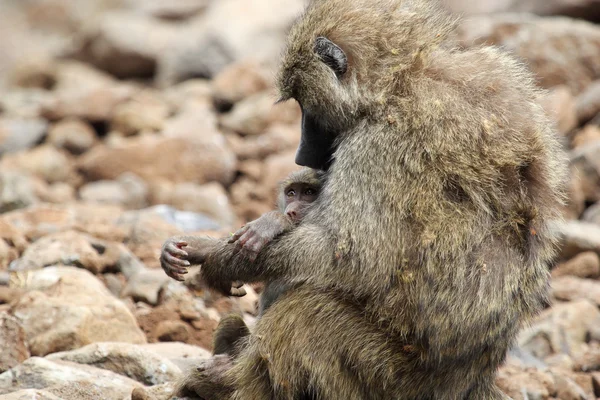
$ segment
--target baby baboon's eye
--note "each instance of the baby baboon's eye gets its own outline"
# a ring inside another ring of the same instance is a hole
[[[308,188],[310,189],[306,189],[304,192],[305,195],[312,196],[316,194],[316,191],[314,189]]]
[[[294,189],[291,189],[287,191],[286,194],[288,197],[292,197],[296,195],[296,193]]]
[[[342,49],[330,40],[324,37],[318,37],[316,40],[314,50],[321,60],[334,71],[337,77],[339,78],[347,72],[348,63],[346,55]]]

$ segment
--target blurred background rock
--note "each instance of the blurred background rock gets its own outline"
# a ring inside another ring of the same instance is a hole
[[[295,168],[294,155],[300,136],[300,111],[294,102],[275,105],[274,75],[287,30],[304,5],[304,0],[0,0],[0,344],[0,395],[11,393],[8,398],[128,398],[133,390],[154,394],[168,393],[179,373],[210,355],[212,331],[222,316],[235,311],[252,323],[261,286],[248,287],[249,295],[240,299],[227,299],[207,290],[191,275],[185,285],[168,279],[157,264],[161,243],[169,236],[186,232],[223,236],[274,207],[276,183]],[[493,43],[514,53],[535,72],[538,84],[547,91],[542,102],[570,154],[572,177],[564,224],[557,227],[563,238],[557,265],[552,270],[552,303],[522,335],[498,376],[498,384],[514,399],[600,399],[600,56],[600,0],[445,0],[447,7],[466,16],[456,34],[462,47]]]

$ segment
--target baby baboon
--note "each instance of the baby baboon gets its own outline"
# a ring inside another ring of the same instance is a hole
[[[231,281],[272,281],[281,279],[298,285],[276,301],[255,325],[233,367],[213,382],[212,377],[189,375],[187,388],[202,394],[203,378],[219,385],[223,398],[236,399],[499,399],[503,397],[493,378],[519,328],[539,310],[547,296],[548,264],[555,253],[555,239],[549,224],[559,218],[565,183],[565,157],[538,100],[532,77],[521,64],[495,47],[458,48],[451,35],[456,22],[431,0],[314,0],[292,29],[278,80],[282,99],[295,98],[303,112],[303,135],[295,161],[302,165],[328,170],[321,192],[300,224],[264,247],[253,262],[232,244],[208,238],[195,241],[204,281],[216,288],[228,288]]]
[[[322,173],[309,168],[304,168],[293,172],[284,180],[280,183],[277,202],[279,209],[265,214],[256,220],[247,224],[232,235],[229,243],[236,243],[241,252],[245,254],[250,260],[254,260],[262,248],[278,236],[290,230],[300,222],[306,213],[309,205],[315,201],[322,186]],[[187,267],[196,261],[198,249],[194,246],[196,238],[192,236],[175,236],[170,238],[164,243],[160,259],[162,267],[169,276],[180,281],[184,280],[182,275],[187,273]],[[259,301],[259,316],[284,292],[289,288],[289,284],[282,280],[267,282]],[[240,281],[233,283],[227,295],[242,296],[246,294]]]

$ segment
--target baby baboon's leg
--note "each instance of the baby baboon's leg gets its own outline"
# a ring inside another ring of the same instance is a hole
[[[382,399],[385,392],[389,398],[405,398],[401,376],[402,367],[412,362],[401,350],[402,344],[389,337],[366,319],[360,307],[351,304],[334,293],[315,293],[314,287],[310,291],[298,288],[277,301],[257,323],[254,333],[250,337],[246,348],[241,354],[231,372],[236,390],[232,399],[294,399],[301,398],[311,391],[317,399]]]

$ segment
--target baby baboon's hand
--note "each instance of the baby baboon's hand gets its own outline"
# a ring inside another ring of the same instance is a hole
[[[167,239],[163,245],[161,252],[160,260],[161,266],[167,275],[172,278],[179,281],[183,281],[184,279],[182,275],[189,273],[187,269],[190,265],[188,258],[188,254],[185,250],[181,249],[189,244],[186,241],[179,237],[172,237]]]
[[[258,219],[247,224],[234,233],[228,243],[235,243],[238,247],[251,261],[255,260],[261,250],[275,238],[291,228],[292,224],[284,215],[278,212],[270,212],[262,216]]]

